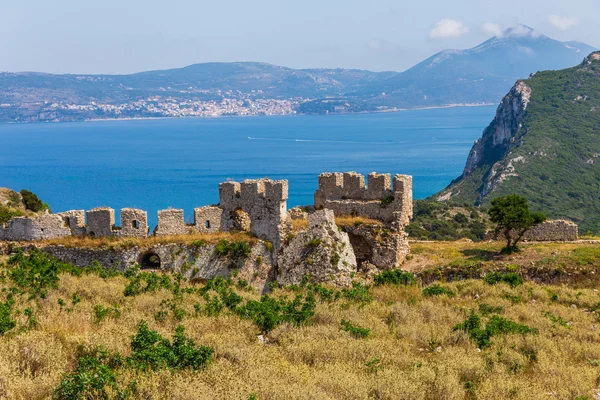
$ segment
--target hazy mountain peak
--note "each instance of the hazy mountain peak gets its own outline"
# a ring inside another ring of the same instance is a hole
[[[506,29],[502,34],[502,38],[531,38],[535,39],[546,36],[526,25],[521,24],[517,24]]]

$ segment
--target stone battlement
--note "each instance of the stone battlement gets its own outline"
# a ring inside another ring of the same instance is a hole
[[[176,235],[196,233],[209,233],[236,230],[247,230],[262,239],[271,241],[275,247],[279,246],[286,230],[287,214],[288,182],[284,180],[259,179],[240,182],[225,182],[220,185],[220,205],[194,208],[194,222],[188,225],[184,219],[184,209],[170,209],[158,211],[158,223],[153,233],[157,235]],[[72,210],[54,214],[45,214],[37,216],[12,218],[7,224],[0,225],[0,240],[9,241],[29,241],[74,236],[107,237],[105,236],[145,238],[149,235],[147,211],[131,208],[120,209],[120,225],[116,225],[114,209],[107,207],[99,207],[89,210]]]
[[[333,210],[338,215],[356,215],[379,220],[388,225],[399,230],[408,224],[413,213],[412,204],[412,177],[407,175],[395,175],[392,180],[391,174],[380,174],[373,172],[368,175],[368,185],[366,185],[364,176],[355,172],[336,173],[324,173],[319,176],[319,185],[314,197],[315,207],[318,209],[325,208]]]
[[[222,210],[220,228],[225,231],[238,230],[247,230],[261,239],[268,240],[273,244],[275,248],[279,248],[286,233],[287,214],[288,180],[283,180],[258,179],[260,180],[245,180],[241,182],[224,182],[219,185],[220,202],[219,206]]]

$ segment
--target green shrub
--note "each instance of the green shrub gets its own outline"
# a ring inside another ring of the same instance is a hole
[[[149,329],[146,321],[141,321],[138,327],[138,331],[136,335],[132,337],[131,344],[132,353],[128,361],[131,365],[144,370],[151,369],[151,370],[167,368],[200,370],[205,369],[212,360],[214,352],[212,348],[204,346],[196,346],[195,343],[184,335],[184,327],[180,325],[176,327],[175,334],[172,342],[162,336],[156,331]]]
[[[463,322],[453,327],[453,331],[461,330],[467,332],[479,348],[483,348],[491,345],[491,337],[503,334],[538,334],[538,330],[515,322],[511,320],[494,314],[488,321],[484,329],[481,326],[481,317],[472,310],[468,318]]]
[[[484,281],[489,284],[493,285],[497,283],[502,282],[506,283],[513,288],[517,286],[522,285],[524,281],[522,277],[516,273],[510,272],[506,273],[496,272],[491,272],[484,277]]]
[[[370,333],[370,329],[362,327],[353,324],[349,321],[342,319],[341,322],[341,329],[345,331],[350,333],[354,338],[364,338],[368,337]]]
[[[446,288],[438,284],[434,284],[432,285],[427,287],[423,289],[422,294],[423,292],[423,296],[429,297],[442,295],[446,295],[450,297],[454,297],[455,293],[449,289]]]
[[[49,209],[48,205],[44,203],[39,199],[37,195],[26,189],[21,190],[22,201],[26,209],[34,212],[38,212],[47,209]]]
[[[93,309],[93,323],[97,324],[101,323],[104,319],[108,317],[116,319],[121,316],[121,312],[118,306],[111,306],[105,307],[99,304],[96,304]]]
[[[53,398],[58,400],[87,399],[109,399],[109,394],[117,398],[127,398],[130,394],[126,391],[122,391],[118,388],[116,375],[114,369],[122,364],[122,360],[119,355],[111,355],[106,350],[97,347],[88,350],[81,348],[78,349],[78,356],[77,365],[74,372],[64,375],[62,380],[59,385],[54,391]]]
[[[22,211],[18,210],[14,210],[7,207],[1,204],[0,205],[0,224],[2,224],[6,223],[15,217],[22,216],[25,214]]]
[[[369,286],[362,284],[363,283],[352,281],[352,288],[343,288],[341,292],[341,297],[353,302],[358,303],[366,304],[372,302],[373,298],[369,292]]]
[[[487,316],[487,315],[500,313],[504,310],[502,306],[492,306],[485,303],[481,303],[479,306],[479,311],[483,316]]]
[[[235,261],[247,258],[251,253],[252,248],[248,243],[244,242],[231,242],[231,243],[224,239],[221,239],[217,244],[215,248],[217,255],[224,257],[229,257]]]
[[[16,321],[12,317],[12,309],[14,305],[14,301],[11,297],[4,302],[0,302],[0,336],[5,334],[16,326]]]
[[[564,327],[569,327],[569,326],[568,322],[563,319],[562,317],[558,316],[556,316],[549,311],[546,312],[542,314],[547,317],[552,323],[557,324]]]
[[[307,242],[306,247],[312,249],[316,248],[321,245],[322,241],[322,239],[318,238],[313,238]]]
[[[207,243],[205,240],[197,240],[191,242],[190,246],[197,249],[204,247],[208,244]]]
[[[341,259],[340,255],[337,253],[335,253],[331,256],[330,261],[330,262],[332,266],[337,266],[339,263]]]
[[[375,285],[393,284],[394,285],[409,285],[416,284],[416,280],[413,274],[409,272],[404,271],[397,269],[390,270],[386,270],[374,276],[374,281]]]
[[[165,274],[158,274],[154,272],[142,272],[130,278],[128,283],[124,290],[124,296],[134,296],[148,292],[154,292],[160,289],[172,290],[174,286],[170,276]]]
[[[296,296],[293,300],[281,299],[278,300],[267,295],[262,296],[260,301],[249,300],[245,305],[238,308],[237,312],[241,317],[251,319],[263,333],[267,333],[283,322],[288,322],[295,326],[300,326],[306,322],[315,315],[316,302],[313,295],[309,293],[304,297],[300,294]]]

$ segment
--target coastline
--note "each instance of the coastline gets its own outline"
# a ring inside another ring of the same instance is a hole
[[[301,114],[297,113],[287,114],[257,115],[233,115],[211,116],[183,116],[179,117],[173,116],[149,117],[135,117],[113,118],[96,118],[68,121],[48,121],[26,122],[0,122],[0,125],[43,124],[56,124],[90,122],[108,122],[131,121],[157,120],[174,119],[213,119],[236,118],[269,117],[315,116],[329,116],[352,115],[358,115],[392,113],[410,111],[417,111],[443,109],[470,107],[484,107],[497,105],[495,103],[457,103],[444,105],[409,108],[397,108],[381,110],[376,110],[357,112],[349,112],[318,114]]]

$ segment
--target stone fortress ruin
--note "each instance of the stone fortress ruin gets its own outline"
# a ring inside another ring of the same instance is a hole
[[[12,218],[7,224],[0,224],[0,250],[14,247],[3,242],[33,242],[22,246],[36,246],[63,261],[86,267],[95,261],[108,268],[126,269],[138,264],[143,268],[179,271],[191,279],[207,279],[219,275],[227,276],[235,266],[253,287],[265,289],[268,282],[275,280],[282,284],[298,284],[306,274],[323,282],[348,286],[354,273],[360,271],[368,273],[401,265],[410,251],[406,229],[413,215],[412,176],[371,173],[367,178],[355,172],[321,174],[318,179],[318,188],[314,195],[314,206],[287,208],[288,181],[265,179],[223,182],[219,186],[219,205],[194,208],[194,222],[186,224],[183,209],[158,210],[158,224],[151,233],[146,211],[132,208],[121,208],[119,225],[116,221],[114,210],[107,207]],[[257,238],[249,257],[243,260],[230,260],[218,253],[215,244],[187,245],[173,241],[161,244],[138,243],[124,249],[66,247],[60,244],[34,243],[38,241],[68,237],[89,237],[140,238],[234,231],[247,232]],[[563,221],[550,221],[530,232],[530,240],[577,240],[577,225]],[[348,220],[339,225],[335,218]]]
[[[279,246],[286,230],[288,186],[287,181],[275,181],[267,179],[247,180],[240,182],[225,182],[220,184],[220,205],[194,208],[194,223],[186,224],[183,209],[168,209],[158,211],[158,223],[152,234],[159,236],[182,235],[194,233],[210,233],[236,230],[249,232],[261,239],[270,241],[275,246]],[[90,210],[72,210],[55,214],[45,214],[37,216],[14,217],[4,226],[0,225],[0,241],[29,241],[53,239],[69,236],[108,237],[127,237],[144,238],[150,235],[146,211],[132,208],[124,208],[120,210],[120,224],[116,225],[114,209],[106,207],[101,207]]]

